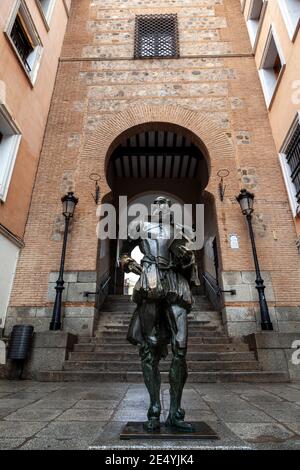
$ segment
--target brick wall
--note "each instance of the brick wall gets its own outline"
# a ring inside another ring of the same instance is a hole
[[[296,235],[254,60],[250,51],[250,43],[240,9],[240,0],[169,0],[148,2],[140,0],[114,0],[104,1],[74,0],[60,64],[25,237],[25,246],[21,254],[11,299],[11,306],[37,306],[48,305],[47,296],[49,273],[58,269],[61,247],[62,222],[60,196],[72,188],[80,199],[70,233],[66,269],[70,271],[92,271],[96,269],[97,244],[95,233],[97,223],[95,205],[91,196],[93,184],[88,177],[91,172],[102,174],[101,191],[104,196],[110,189],[104,177],[109,151],[121,132],[126,132],[130,127],[149,122],[164,122],[185,127],[204,143],[210,164],[211,176],[207,190],[215,196],[223,271],[238,272],[254,270],[246,224],[234,197],[243,185],[255,193],[255,211],[254,224],[257,241],[257,248],[262,270],[268,272],[272,288],[271,307],[300,306],[299,283],[300,279],[299,254],[295,243]],[[177,59],[133,60],[134,15],[143,13],[178,13],[181,58]],[[230,169],[224,202],[219,201],[217,171],[224,167]],[[230,307],[257,306],[256,301],[247,299],[227,303]],[[238,234],[240,247],[237,251],[230,248],[229,236],[232,232]]]

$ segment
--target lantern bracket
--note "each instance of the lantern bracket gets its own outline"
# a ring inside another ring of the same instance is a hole
[[[91,173],[89,176],[89,179],[95,182],[95,186],[94,195],[92,192],[91,194],[96,205],[98,205],[98,204],[100,197],[100,187],[98,183],[101,179],[101,177],[99,174],[95,173]]]
[[[224,178],[226,178],[229,174],[230,173],[228,169],[224,168],[222,169],[220,169],[217,173],[217,175],[220,179],[218,187],[219,191],[220,200],[223,202],[225,194],[226,189],[226,185],[224,185]]]

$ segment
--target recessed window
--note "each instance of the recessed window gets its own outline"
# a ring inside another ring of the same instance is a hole
[[[5,32],[6,35],[14,49],[21,63],[32,83],[35,81],[40,62],[42,50],[42,45],[40,39],[25,3],[21,0],[18,0]]]
[[[178,33],[177,16],[176,14],[172,14],[168,15],[136,15],[135,38],[135,43],[134,58],[175,58],[179,57]]]
[[[41,12],[44,21],[46,24],[48,30],[49,28],[48,24],[49,25],[54,8],[54,5],[56,0],[36,0],[36,2]]]
[[[280,155],[282,167],[288,192],[289,197],[293,213],[293,215],[299,214],[300,200],[300,128],[299,115],[298,113],[289,133]]]
[[[282,54],[280,48],[279,42],[276,38],[276,36],[273,26],[270,30],[265,47],[259,71],[259,75],[261,80],[263,90],[267,106],[270,106],[273,97],[282,74],[285,66],[285,62]]]
[[[265,11],[267,5],[267,1],[263,0],[252,0],[250,4],[248,17],[247,20],[247,26],[252,47],[255,48],[257,41],[262,22]]]
[[[289,36],[291,40],[295,40],[296,35],[300,24],[300,0],[278,0],[278,2]]]
[[[16,158],[21,138],[20,132],[4,105],[0,105],[0,200],[5,201],[7,194]]]

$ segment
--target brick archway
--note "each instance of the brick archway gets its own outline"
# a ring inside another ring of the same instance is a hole
[[[100,170],[102,178],[102,187],[104,194],[109,190],[106,179],[105,174],[108,162],[112,151],[119,142],[121,136],[131,128],[146,125],[153,123],[163,123],[178,126],[195,135],[203,150],[208,162],[211,177],[208,190],[212,180],[216,178],[215,173],[222,165],[222,161],[231,162],[232,170],[234,163],[234,150],[232,145],[225,132],[203,114],[183,107],[179,105],[164,106],[148,105],[140,105],[131,107],[122,112],[117,113],[112,117],[97,127],[93,134],[88,137],[84,146],[81,158],[81,164],[85,164],[89,167],[96,162],[101,165]]]
[[[98,126],[92,134],[87,137],[80,158],[79,172],[77,181],[86,177],[88,172],[97,171],[102,175],[101,188],[102,202],[109,193],[112,197],[111,189],[106,178],[106,172],[111,154],[124,138],[129,137],[133,129],[141,132],[149,126],[163,123],[166,127],[171,126],[180,128],[181,132],[189,134],[196,145],[200,146],[209,168],[209,180],[206,190],[213,196],[216,213],[216,231],[219,235],[221,256],[226,250],[226,243],[224,205],[219,201],[218,190],[219,178],[216,172],[225,165],[229,170],[234,182],[233,186],[239,187],[236,172],[235,155],[233,145],[223,130],[201,113],[183,107],[179,105],[163,106],[140,105],[131,107],[122,112],[117,113]],[[220,261],[222,265],[222,255]]]

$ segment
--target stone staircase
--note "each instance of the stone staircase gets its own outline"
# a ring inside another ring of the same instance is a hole
[[[38,380],[59,381],[96,381],[129,382],[143,382],[138,348],[127,342],[126,337],[129,322],[135,307],[128,296],[108,296],[103,306],[95,333],[93,337],[79,337],[77,343],[64,364],[62,371],[40,371]],[[188,382],[279,382],[288,381],[287,374],[280,372],[269,372],[263,371],[253,352],[249,350],[248,344],[242,338],[230,338],[225,333],[220,313],[213,310],[211,305],[204,295],[196,295],[195,304],[189,318],[189,337],[187,358],[189,373]],[[171,360],[171,353],[167,358],[160,362],[162,382],[168,382],[168,372]]]

